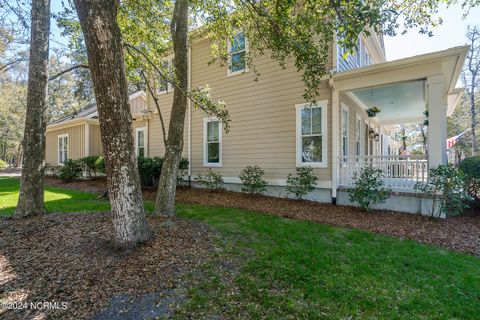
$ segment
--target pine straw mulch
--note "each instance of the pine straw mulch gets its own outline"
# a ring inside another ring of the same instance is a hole
[[[471,209],[465,215],[444,219],[433,219],[419,215],[380,210],[365,212],[356,207],[340,206],[303,200],[301,201],[291,199],[262,196],[251,197],[247,194],[236,192],[222,191],[213,193],[207,190],[198,188],[177,188],[177,201],[181,203],[208,205],[212,205],[256,211],[299,220],[304,220],[336,226],[360,229],[393,236],[403,239],[409,239],[424,243],[428,243],[480,257],[480,208]],[[83,181],[72,184],[65,184],[56,178],[55,186],[100,192],[105,190],[105,185],[98,180],[92,180],[95,182]],[[146,189],[144,193],[145,199],[155,200],[156,189]]]
[[[180,219],[167,220],[159,218],[149,218],[149,224],[156,235],[155,239],[130,253],[113,251],[110,241],[112,236],[111,217],[106,213],[73,213],[69,214],[50,214],[23,220],[0,220],[0,319],[86,319],[106,306],[110,298],[122,294],[135,296],[186,287],[183,277],[205,262],[214,250],[214,241],[216,234],[206,226],[198,222]],[[28,309],[14,311],[5,309],[4,302],[22,300],[28,302],[67,302],[67,310],[39,311]]]

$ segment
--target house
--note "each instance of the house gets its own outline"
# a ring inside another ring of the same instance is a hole
[[[77,112],[61,118],[48,124],[46,131],[46,163],[53,166],[60,165],[64,163],[67,159],[76,159],[88,156],[103,155],[100,133],[100,129],[96,105],[92,104]],[[134,125],[136,118],[141,118],[146,110],[147,102],[146,92],[138,91],[129,95],[129,101],[132,115],[134,118]]]
[[[423,211],[423,200],[413,192],[413,184],[427,179],[429,167],[446,163],[446,121],[458,102],[461,90],[455,88],[468,47],[456,47],[445,50],[387,62],[382,36],[372,32],[370,37],[359,36],[357,54],[343,58],[344,49],[334,43],[331,48],[329,69],[334,70],[322,83],[317,104],[311,107],[303,98],[304,86],[300,75],[292,63],[283,68],[266,55],[253,60],[261,75],[258,79],[242,58],[248,48],[248,41],[241,32],[232,40],[228,65],[210,64],[210,40],[199,37],[192,41],[190,47],[189,86],[193,88],[208,85],[214,98],[225,101],[231,117],[231,130],[227,135],[222,129],[222,123],[189,105],[186,120],[184,152],[190,163],[188,175],[194,177],[211,169],[223,175],[227,189],[240,190],[238,174],[247,165],[258,165],[265,170],[269,195],[285,197],[286,177],[299,166],[311,166],[319,179],[316,190],[307,197],[316,201],[349,204],[345,189],[352,185],[353,172],[366,164],[381,168],[386,175],[385,181],[395,192],[383,207],[402,211],[419,213]],[[100,153],[97,118],[78,118],[74,118],[49,125],[47,136],[47,162],[55,163],[69,157]],[[161,127],[158,112],[151,96],[146,94],[146,109],[134,115],[133,124],[137,154],[148,156],[162,156],[164,152]],[[428,156],[398,155],[398,141],[393,138],[395,125],[422,122],[428,117]],[[173,95],[172,87],[159,83],[158,97],[164,121],[168,124]],[[374,106],[381,110],[379,114],[369,116],[366,111]],[[83,141],[83,149],[74,147],[74,139]],[[65,143],[65,133],[71,141]]]

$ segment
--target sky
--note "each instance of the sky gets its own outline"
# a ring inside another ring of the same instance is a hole
[[[443,24],[437,28],[433,28],[434,36],[430,37],[418,33],[418,30],[412,29],[408,31],[406,35],[398,35],[394,37],[384,37],[387,60],[389,61],[430,52],[442,50],[456,46],[465,45],[466,41],[465,33],[468,25],[480,25],[480,6],[473,8],[466,19],[462,19],[463,11],[460,5],[456,5],[449,8],[444,6],[440,9],[439,14],[443,19]],[[65,47],[67,40],[60,36],[60,31],[55,21],[52,21],[51,30],[52,35],[51,40],[51,47],[60,49]],[[51,0],[52,13],[57,13],[63,11],[62,0]]]
[[[463,12],[460,4],[447,9],[445,6],[440,9],[439,15],[443,20],[443,25],[433,29],[434,36],[430,37],[418,33],[418,30],[412,29],[408,31],[405,35],[398,35],[394,37],[384,37],[387,60],[389,61],[426,53],[442,50],[457,46],[461,46],[466,44],[466,39],[465,35],[468,25],[480,25],[480,6],[472,9],[466,19],[462,19]]]

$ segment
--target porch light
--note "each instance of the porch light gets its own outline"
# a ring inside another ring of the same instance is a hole
[[[379,134],[377,133],[375,133],[374,138],[377,143],[379,140]]]
[[[374,139],[376,134],[374,130],[370,128],[369,131],[369,137],[370,139]]]

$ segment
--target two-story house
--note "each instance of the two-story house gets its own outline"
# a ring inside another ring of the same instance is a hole
[[[188,174],[190,179],[211,169],[222,174],[227,189],[240,190],[239,172],[248,165],[258,165],[265,170],[269,195],[284,197],[287,174],[294,173],[297,166],[311,166],[318,178],[317,189],[307,197],[315,201],[349,204],[344,188],[351,186],[353,172],[368,163],[384,170],[386,183],[397,192],[382,206],[387,208],[410,212],[422,212],[422,200],[413,194],[413,184],[427,179],[428,167],[446,163],[446,118],[453,112],[461,91],[455,88],[468,48],[459,47],[389,62],[386,61],[382,35],[373,34],[368,37],[359,37],[357,54],[344,57],[344,49],[334,43],[331,48],[331,73],[322,82],[317,104],[311,107],[303,98],[304,86],[300,74],[292,64],[283,68],[267,56],[255,58],[254,62],[261,75],[255,82],[256,75],[251,71],[243,58],[248,47],[248,40],[240,32],[229,45],[230,58],[227,65],[210,64],[210,40],[200,37],[190,42],[189,86],[193,88],[208,85],[214,98],[225,101],[232,120],[230,133],[226,134],[222,129],[222,123],[189,105],[186,120],[184,152],[190,163]],[[58,164],[65,159],[101,153],[97,117],[86,117],[85,123],[78,119],[80,114],[71,119],[65,119],[47,126],[47,163]],[[160,120],[152,96],[139,92],[133,99],[141,99],[144,107],[132,106],[133,124],[137,154],[147,156],[163,156],[164,150]],[[393,138],[395,125],[422,122],[428,117],[429,122],[428,131],[428,156],[398,155],[398,142]],[[168,124],[173,97],[173,89],[165,84],[159,86],[158,95],[164,121]],[[73,125],[78,127],[78,133],[67,131]],[[372,107],[382,111],[372,115]]]

